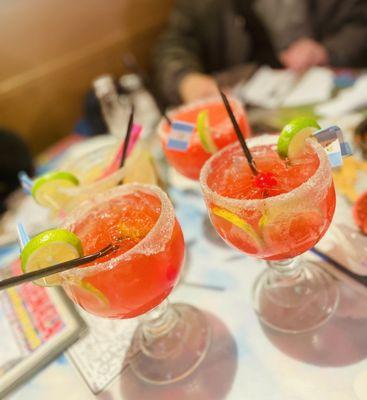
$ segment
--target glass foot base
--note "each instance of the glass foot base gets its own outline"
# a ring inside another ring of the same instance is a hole
[[[150,341],[144,336],[142,324],[138,327],[134,335],[129,351],[128,358],[130,366],[136,376],[147,382],[155,384],[166,384],[174,382],[184,378],[194,371],[204,358],[207,352],[210,343],[211,335],[210,328],[207,322],[205,315],[195,307],[185,304],[172,304],[172,306],[178,317],[173,327],[166,333]]]
[[[333,314],[338,304],[339,298],[339,289],[336,282],[332,276],[313,263],[308,261],[302,261],[302,266],[297,276],[289,276],[282,274],[269,268],[258,277],[255,283],[253,291],[253,298],[255,310],[261,322],[276,330],[289,333],[299,333],[318,328],[328,320]]]

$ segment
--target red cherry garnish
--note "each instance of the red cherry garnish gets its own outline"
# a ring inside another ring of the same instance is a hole
[[[278,182],[275,175],[271,172],[259,172],[254,178],[253,182],[254,186],[261,189],[265,189],[272,188],[278,184]]]

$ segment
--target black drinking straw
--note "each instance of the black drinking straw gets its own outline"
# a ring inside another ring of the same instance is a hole
[[[124,140],[122,155],[120,163],[120,167],[121,169],[124,165],[126,159],[128,146],[130,141],[131,134],[133,126],[134,112],[134,106],[132,103],[130,114],[126,132]]]
[[[128,53],[123,55],[123,61],[126,67],[138,75],[142,81],[143,85],[152,96],[161,115],[167,122],[169,125],[173,124],[171,120],[165,112],[165,108],[159,98],[152,84],[150,79],[140,66],[137,61],[135,57],[132,53]]]
[[[225,94],[219,89],[220,94],[221,96],[227,112],[230,118],[236,134],[240,143],[247,160],[251,170],[255,176],[256,174],[257,176],[258,172],[256,166],[251,153],[247,145],[243,135],[237,122],[228,100]]]
[[[27,273],[17,276],[5,279],[0,282],[0,290],[3,290],[13,286],[32,281],[71,269],[86,264],[106,255],[117,249],[119,247],[116,245],[110,244],[98,252],[93,254],[86,256],[74,259],[61,263],[39,270]]]

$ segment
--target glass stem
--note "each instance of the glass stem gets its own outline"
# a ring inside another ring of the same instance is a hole
[[[142,325],[142,330],[141,328],[143,342],[150,343],[168,334],[174,327],[179,320],[179,316],[176,310],[172,307],[166,298],[162,303],[153,309],[142,316],[140,318]]]
[[[281,280],[285,280],[286,281],[298,278],[301,273],[301,266],[300,257],[294,257],[296,258],[283,259],[285,260],[269,261],[267,262],[274,276]]]
[[[284,307],[295,307],[303,300],[303,296],[308,293],[308,280],[302,265],[300,257],[297,257],[278,261],[267,261],[270,269],[266,283],[269,295],[272,301]]]

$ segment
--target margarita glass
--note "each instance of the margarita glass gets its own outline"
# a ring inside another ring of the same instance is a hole
[[[141,322],[132,340],[129,363],[136,374],[144,380],[154,383],[166,383],[175,381],[188,375],[204,359],[209,343],[209,332],[204,315],[194,307],[184,304],[168,305],[167,298],[176,284],[182,267],[184,256],[184,238],[179,224],[176,220],[173,207],[165,193],[156,186],[137,184],[125,184],[99,194],[75,208],[65,221],[64,227],[78,236],[81,240],[85,255],[91,254],[111,243],[118,245],[118,250],[86,266],[61,273],[61,284],[70,298],[88,312],[105,318],[130,318],[141,316]]]
[[[58,168],[40,176],[35,179],[30,189],[33,197],[38,204],[51,210],[53,217],[59,218],[78,204],[91,196],[117,185],[122,181],[125,175],[125,168],[119,168],[109,173],[105,173],[106,169],[110,166],[116,155],[118,148],[117,140],[113,138],[113,141],[98,146],[94,146],[83,152],[77,156],[72,153],[72,157],[67,158]]]
[[[199,113],[204,110],[208,112],[210,127],[210,133],[216,147],[220,149],[236,140],[236,135],[224,105],[219,96],[214,98],[202,100],[178,107],[168,113],[169,117],[172,121],[181,121],[190,123],[196,126]],[[212,155],[204,147],[196,128],[191,137],[187,151],[180,151],[168,148],[167,145],[171,130],[170,126],[163,117],[158,127],[158,133],[160,137],[164,152],[169,163],[180,173],[186,177],[194,180],[198,180],[201,168],[205,162]],[[250,130],[244,110],[241,103],[237,100],[233,98],[228,98],[235,116],[242,131],[246,137],[250,135]]]
[[[71,160],[61,165],[60,171],[64,171],[73,175],[77,178],[78,184],[76,185],[66,180],[60,180],[56,179],[47,183],[47,189],[42,191],[40,199],[36,197],[36,201],[48,207],[57,214],[60,210],[69,211],[79,203],[98,193],[118,185],[124,179],[124,168],[118,169],[107,176],[101,177],[106,168],[110,165],[118,149],[118,143],[116,139],[116,143],[109,143],[92,149],[78,157]]]
[[[276,149],[277,135],[265,135],[247,141],[257,167],[260,174],[253,176],[239,143],[232,144],[223,149],[208,160],[201,171],[200,182],[212,223],[219,234],[227,243],[247,254],[268,261],[269,267],[256,281],[253,293],[255,308],[262,322],[276,329],[289,332],[299,332],[315,328],[325,322],[335,310],[338,300],[338,290],[333,278],[315,265],[308,262],[300,262],[298,256],[313,247],[321,238],[329,227],[335,208],[335,194],[330,165],[326,152],[316,141],[308,139],[305,145],[305,151],[296,159],[291,162],[280,158]]]

